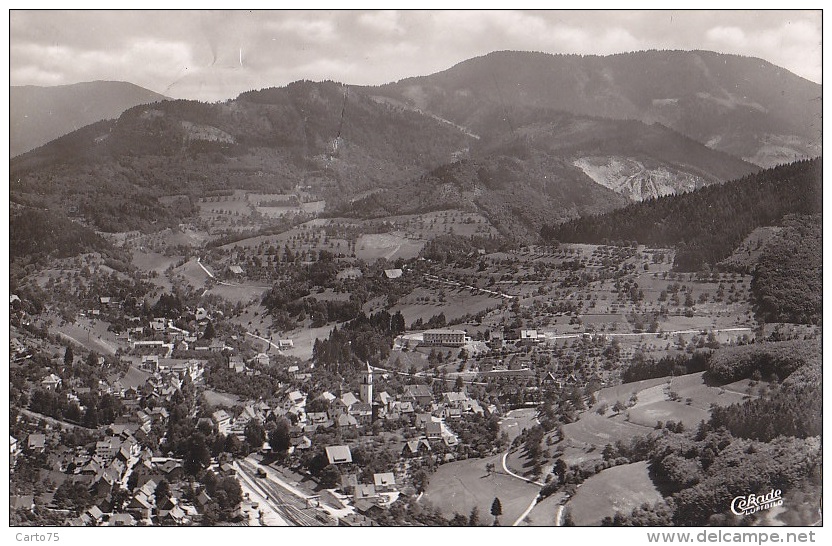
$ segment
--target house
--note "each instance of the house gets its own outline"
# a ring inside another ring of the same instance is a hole
[[[441,412],[441,416],[446,419],[452,420],[456,420],[461,419],[462,415],[462,409],[455,407],[445,407]]]
[[[351,406],[349,410],[349,415],[354,417],[359,424],[364,425],[372,424],[372,405],[361,402],[357,402]]]
[[[459,392],[444,392],[443,395],[443,402],[447,405],[456,408],[461,408],[469,399],[466,393]]]
[[[212,414],[212,420],[216,423],[218,432],[222,434],[226,434],[230,425],[231,418],[226,411],[221,409],[216,411]]]
[[[94,523],[100,523],[103,518],[103,513],[98,506],[95,505],[87,510],[86,514],[91,518]]]
[[[212,502],[211,498],[204,489],[196,496],[196,502],[203,508]]]
[[[394,268],[396,269],[388,269],[384,270],[384,274],[387,279],[397,279],[401,277],[403,273],[402,269]]]
[[[440,422],[431,421],[425,424],[425,430],[426,436],[428,440],[438,440],[442,438],[442,428]]]
[[[372,484],[357,484],[354,489],[354,500],[357,502],[361,500],[368,499],[373,499],[377,497],[377,492],[375,486]]]
[[[306,395],[298,391],[292,391],[287,394],[288,405],[295,407],[305,406],[306,400]]]
[[[119,527],[124,526],[126,527],[131,526],[135,526],[136,522],[134,518],[130,514],[124,513],[118,513],[110,515],[108,522],[108,526],[117,526]]]
[[[353,393],[347,392],[341,396],[341,401],[348,410],[351,406],[359,401]]]
[[[464,345],[466,341],[466,333],[462,330],[435,329],[425,331],[423,335],[423,344],[427,345],[444,346],[459,347]]]
[[[347,492],[348,490],[351,494],[358,485],[357,475],[354,473],[341,474],[341,480],[340,484],[341,490]]]
[[[325,449],[328,461],[331,464],[336,464],[353,463],[352,456],[349,446],[343,445],[338,446],[327,446]]]
[[[415,440],[406,441],[402,454],[403,457],[422,457],[430,454],[432,450],[430,445],[425,438]]]
[[[10,460],[14,460],[21,452],[21,448],[17,439],[10,435]]]
[[[536,329],[520,329],[520,339],[521,343],[538,343],[541,336],[540,337]]]
[[[212,352],[221,352],[226,349],[225,343],[221,340],[217,339],[213,339],[207,349]]]
[[[340,428],[345,429],[353,428],[358,426],[358,421],[354,416],[347,414],[340,414],[336,419],[337,424]]]
[[[209,314],[207,310],[206,309],[202,307],[198,307],[196,310],[194,315],[196,320],[199,321],[204,320],[209,318]]]
[[[410,395],[417,404],[424,407],[429,406],[433,400],[433,396],[429,386],[422,384],[415,385],[405,385],[405,394]],[[404,397],[401,400],[406,401]]]
[[[394,474],[391,472],[384,473],[374,473],[374,485],[377,492],[391,492],[396,490],[396,483]]]
[[[61,378],[52,373],[45,378],[41,381],[41,384],[45,389],[53,391],[60,387],[62,382]]]
[[[229,270],[232,274],[237,275],[242,275],[244,271],[241,266],[237,265],[231,265],[230,267],[229,265]]]
[[[229,363],[229,368],[234,370],[236,373],[240,373],[244,372],[246,368],[245,363],[242,356],[238,355],[230,356]]]
[[[393,397],[388,393],[386,391],[382,391],[376,395],[376,398],[380,404],[384,407],[389,407],[390,403],[394,401]]]
[[[30,434],[27,439],[27,447],[30,452],[41,452],[45,451],[46,439],[45,434]]]
[[[296,449],[304,450],[312,448],[312,442],[307,436],[303,435],[297,438],[292,438],[290,441],[292,446]]]
[[[312,412],[307,414],[307,419],[310,424],[317,425],[329,426],[330,421],[328,416],[326,412]]]
[[[424,429],[427,423],[429,423],[433,421],[432,417],[430,413],[417,413],[414,422],[414,426],[418,429]]]
[[[155,331],[164,331],[167,326],[167,320],[164,318],[153,318],[150,322],[150,327]]]
[[[559,382],[555,377],[552,372],[548,372],[541,380],[541,386],[548,388],[553,388],[557,386]]]
[[[351,513],[344,516],[339,519],[339,526],[350,527],[366,527],[375,526],[374,522],[370,519],[360,514]]]

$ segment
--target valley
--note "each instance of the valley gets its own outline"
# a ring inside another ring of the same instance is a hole
[[[10,160],[10,388],[13,522],[18,525],[159,525],[526,526],[811,524],[820,490],[822,291],[822,160],[809,132],[776,91],[787,88],[795,101],[817,90],[762,62],[752,71],[743,58],[698,52],[647,52],[601,58],[504,52],[473,59],[441,73],[370,88],[310,80],[245,93],[224,102],[164,101],[130,107],[116,119],[97,121]],[[787,501],[776,515],[731,513],[731,499],[768,487],[782,488]],[[490,90],[505,79],[521,90],[509,106]],[[668,76],[704,67],[710,80],[677,81]],[[638,78],[643,63],[658,75],[650,86]],[[595,94],[574,88],[572,81],[597,82]],[[769,77],[770,91],[750,84]],[[769,169],[774,157],[794,160]]]

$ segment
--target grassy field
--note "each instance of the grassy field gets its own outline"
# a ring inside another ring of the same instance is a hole
[[[532,408],[526,408],[509,411],[505,417],[500,420],[501,432],[507,432],[510,441],[519,436],[523,429],[529,429],[538,423],[537,416],[537,410]]]
[[[629,513],[634,508],[644,503],[652,504],[661,499],[661,496],[648,476],[647,461],[634,463],[610,468],[592,477],[582,484],[573,497],[566,505],[576,525],[581,526],[598,525],[605,516],[613,516],[617,512]]]
[[[215,284],[210,288],[210,292],[219,296],[232,303],[240,302],[245,305],[250,303],[262,301],[263,296],[269,289],[269,287],[253,285],[238,285],[232,286],[219,284]]]
[[[447,320],[451,321],[469,314],[475,314],[493,308],[499,308],[503,303],[503,299],[480,292],[472,294],[470,289],[441,288],[441,294],[445,294],[442,302],[440,296],[440,289],[417,288],[398,302],[391,312],[401,311],[405,318],[406,324],[410,325],[414,321],[420,318],[425,321],[440,313],[444,313]]]
[[[55,331],[65,338],[101,355],[114,355],[119,347],[126,348],[126,343],[121,342],[116,338],[114,332],[107,332],[107,323],[99,321],[91,321],[88,319],[80,318],[74,323],[68,323],[55,327]]]
[[[361,235],[358,239],[355,246],[355,253],[357,257],[369,263],[373,262],[379,258],[384,258],[391,261],[397,258],[407,259],[416,257],[419,253],[424,245],[424,241],[416,241],[394,233],[386,233],[382,234],[369,234]]]
[[[205,390],[203,393],[208,404],[215,406],[221,406],[232,407],[236,405],[240,402],[240,398],[233,394],[221,393],[210,390]]]
[[[628,441],[635,436],[647,434],[653,429],[624,421],[622,417],[603,417],[594,413],[586,413],[577,421],[563,426],[564,435],[567,439],[602,448],[608,444],[614,444],[617,440]]]
[[[495,497],[500,498],[503,511],[500,521],[502,525],[511,525],[525,510],[538,493],[539,488],[513,477],[497,472],[488,475],[485,468],[487,463],[494,463],[499,469],[501,455],[484,459],[471,459],[442,465],[430,478],[429,486],[423,497],[423,502],[429,502],[440,509],[447,518],[456,512],[468,516],[474,506],[477,506],[483,523],[491,523],[490,509]]]
[[[525,526],[556,526],[555,518],[557,513],[558,507],[563,501],[564,495],[561,491],[550,496],[538,503],[526,517],[521,524]]]

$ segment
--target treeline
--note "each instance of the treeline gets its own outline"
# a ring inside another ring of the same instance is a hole
[[[420,253],[420,257],[430,260],[445,263],[455,263],[463,267],[475,264],[478,259],[478,251],[482,249],[489,253],[505,249],[507,243],[503,238],[478,236],[465,237],[454,235],[440,235],[427,242]]]
[[[819,348],[815,342],[799,340],[777,342],[766,342],[747,345],[721,348],[712,355],[709,362],[709,375],[715,379],[727,383],[747,378],[783,380],[805,365],[819,366],[820,359]]]
[[[368,316],[362,313],[352,320],[343,325],[341,329],[334,327],[328,338],[322,340],[316,337],[313,347],[313,360],[328,369],[340,372],[342,366],[346,365],[345,370],[351,369],[352,363],[369,361],[377,363],[387,360],[394,337],[405,331],[405,321],[400,312],[392,315],[385,310]]]
[[[765,322],[788,322],[806,324],[818,324],[822,318],[822,296],[823,290],[822,267],[823,263],[822,220],[821,213],[807,216],[790,216],[785,220],[783,229],[767,243],[757,263],[751,283],[751,291],[754,297],[758,317]]]
[[[794,385],[788,384],[776,390],[770,397],[751,400],[726,407],[713,407],[710,423],[714,428],[724,427],[735,436],[763,441],[769,441],[778,436],[787,436],[801,438],[822,435],[822,388],[818,382],[811,384]]]
[[[666,356],[657,361],[653,359],[641,358],[634,358],[632,362],[622,373],[622,381],[626,383],[673,375],[683,375],[707,370],[711,351],[697,351],[690,355]]]
[[[724,260],[757,227],[778,224],[788,213],[813,214],[822,212],[821,174],[822,170],[822,158],[804,160],[766,170],[726,184],[709,186],[686,194],[662,197],[631,205],[609,213],[572,220],[559,225],[544,225],[540,233],[545,241],[576,242],[602,244],[608,241],[625,239],[656,247],[675,246],[677,250],[674,266],[678,271],[698,271],[706,264],[715,265]]]

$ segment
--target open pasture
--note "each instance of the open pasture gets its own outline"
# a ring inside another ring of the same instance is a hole
[[[576,493],[566,506],[573,516],[574,523],[579,526],[599,525],[606,516],[614,516],[616,512],[629,513],[635,508],[644,503],[653,504],[662,498],[649,477],[646,460],[635,463],[609,468],[590,478],[579,487]]]
[[[491,522],[490,508],[495,497],[500,498],[503,514],[500,518],[501,525],[511,525],[525,510],[538,493],[539,487],[500,472],[502,455],[482,459],[470,459],[441,465],[430,478],[430,482],[422,500],[430,503],[437,508],[448,518],[456,512],[468,516],[475,505],[478,508],[481,520],[485,525]],[[487,463],[494,463],[498,470],[489,475],[485,468]]]

